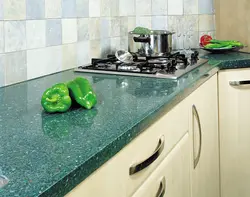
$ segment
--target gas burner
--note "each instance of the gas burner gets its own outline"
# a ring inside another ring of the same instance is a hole
[[[136,65],[134,64],[132,64],[123,63],[119,65],[117,69],[117,70],[122,71],[129,71],[136,72],[140,72],[140,68]]]
[[[149,57],[143,57],[138,55],[133,58],[134,62],[130,63],[123,63],[116,59],[115,55],[108,55],[107,58],[101,59],[97,58],[93,58],[90,65],[80,67],[75,70],[78,72],[103,73],[121,75],[141,76],[150,77],[167,78],[176,79],[193,69],[207,62],[207,60],[203,59],[199,59],[199,55],[198,51],[194,51],[189,58],[179,52],[169,54],[165,54],[161,56]]]
[[[150,59],[146,61],[150,64],[164,64],[168,62],[169,60],[166,58],[156,58],[154,59]]]
[[[104,68],[109,68],[113,66],[117,66],[115,64],[111,63],[98,63],[96,66],[96,67],[106,69]]]
[[[172,74],[177,70],[175,67],[168,67],[164,69],[163,69],[157,72],[160,74],[164,75],[169,74],[167,75]]]

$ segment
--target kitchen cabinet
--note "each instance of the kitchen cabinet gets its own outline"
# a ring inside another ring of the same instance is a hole
[[[101,196],[118,197],[146,197],[157,196],[161,197],[165,196],[184,197],[220,197],[219,184],[219,163],[218,120],[218,101],[217,74],[209,79],[190,95],[162,117],[136,138],[116,155],[70,192],[66,197],[77,197],[83,196],[96,197]]]
[[[220,197],[219,182],[219,145],[218,122],[218,111],[217,78],[217,74],[212,77],[189,96],[188,100],[190,108],[189,123],[189,130],[191,146],[190,150],[191,154],[191,189],[192,197]]]
[[[163,116],[137,137],[112,158],[68,194],[67,197],[78,197],[82,196],[95,197],[103,196],[114,197],[126,197],[131,196],[138,189],[165,158],[169,153],[188,131],[188,106],[185,100],[184,100]],[[175,124],[177,119],[182,124]]]
[[[189,158],[190,160],[189,147],[190,147],[189,142],[189,138],[188,134],[186,134],[159,166],[145,182],[137,191],[132,197],[165,197],[169,196],[178,197],[190,197],[190,163]]]
[[[245,69],[229,70],[220,72],[219,77],[219,94],[220,116],[220,140],[221,172],[221,197],[248,197],[250,194],[250,189],[249,185],[250,181],[250,123],[249,115],[250,111],[250,69]]]

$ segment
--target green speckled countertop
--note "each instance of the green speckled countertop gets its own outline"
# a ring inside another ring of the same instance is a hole
[[[204,74],[212,71],[217,72],[218,66],[222,69],[231,68],[242,68],[250,65],[250,54],[237,53],[222,55],[214,55],[208,54],[203,57],[210,58],[210,65],[206,64],[193,71],[176,81],[164,79],[103,75],[99,74],[83,74],[70,71],[63,72],[38,79],[14,85],[0,89],[0,182],[3,181],[3,175],[9,179],[9,183],[0,190],[0,197],[33,197],[37,196],[60,197],[67,193],[118,152],[158,118],[162,115],[164,109],[169,106],[172,101],[203,78]],[[44,90],[54,84],[72,79],[77,76],[86,77],[93,85],[98,97],[99,102],[93,110],[75,109],[63,114],[48,115],[44,113],[40,105],[40,99]]]

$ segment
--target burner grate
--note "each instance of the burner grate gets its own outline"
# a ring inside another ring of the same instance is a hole
[[[174,53],[161,56],[147,57],[143,57],[134,55],[134,63],[124,63],[120,61],[113,55],[108,55],[107,58],[102,59],[100,58],[93,58],[90,65],[80,67],[76,70],[82,72],[106,73],[111,74],[131,75],[142,76],[150,76],[155,77],[170,78],[175,79],[180,76],[186,73],[207,61],[198,59],[199,54],[196,50],[189,58],[179,52]]]

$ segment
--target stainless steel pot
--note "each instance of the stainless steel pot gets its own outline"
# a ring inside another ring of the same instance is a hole
[[[128,35],[128,47],[129,52],[133,53],[137,53],[143,56],[160,56],[164,54],[169,53],[172,51],[172,35],[175,33],[163,30],[152,30],[150,34],[146,35],[142,35],[136,34],[131,31]]]

